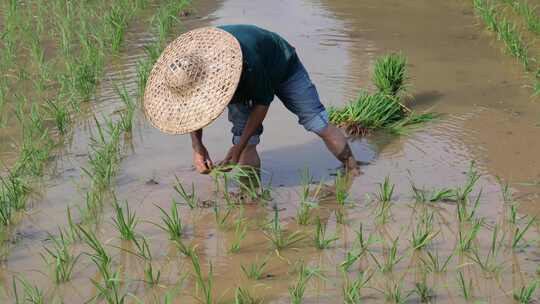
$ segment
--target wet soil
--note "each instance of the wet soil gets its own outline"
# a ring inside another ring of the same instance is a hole
[[[341,298],[342,275],[337,267],[351,247],[359,224],[382,240],[373,246],[374,255],[382,257],[391,240],[400,237],[400,253],[405,253],[413,223],[424,208],[436,214],[436,226],[440,233],[430,248],[446,258],[456,243],[457,224],[454,204],[437,204],[433,208],[412,205],[410,181],[427,188],[457,187],[465,182],[467,168],[473,160],[482,176],[474,194],[483,191],[478,214],[486,218],[487,225],[479,235],[479,244],[484,251],[489,247],[490,227],[506,213],[495,177],[499,176],[511,182],[523,214],[538,214],[540,183],[540,105],[531,97],[520,67],[500,50],[500,45],[483,31],[468,2],[415,0],[411,1],[383,0],[352,1],[296,0],[285,1],[201,0],[195,3],[196,13],[185,18],[177,33],[200,26],[234,23],[253,23],[279,33],[294,45],[326,105],[339,105],[354,98],[359,90],[370,83],[370,70],[376,56],[400,49],[410,60],[411,90],[415,110],[430,110],[445,113],[442,118],[405,137],[376,134],[351,142],[355,155],[368,165],[362,167],[363,173],[353,181],[349,191],[354,202],[346,212],[346,225],[336,224],[334,201],[324,201],[316,212],[340,238],[332,249],[321,251],[314,249],[309,239],[276,255],[261,231],[260,224],[272,218],[274,205],[283,210],[280,214],[283,225],[290,231],[299,229],[294,222],[298,201],[297,194],[301,171],[308,167],[317,180],[331,181],[339,164],[315,136],[304,131],[276,98],[272,104],[259,150],[262,158],[265,181],[271,181],[275,191],[273,200],[266,205],[247,205],[244,214],[249,220],[249,232],[238,254],[229,254],[227,249],[234,236],[233,228],[221,229],[216,226],[211,210],[190,211],[182,206],[181,212],[186,223],[185,241],[196,243],[206,272],[208,260],[213,263],[216,282],[214,295],[222,302],[231,301],[237,286],[249,287],[252,293],[272,303],[289,303],[288,288],[297,277],[290,271],[298,258],[324,269],[328,280],[312,279],[306,292],[305,303],[334,303]],[[188,183],[194,182],[202,198],[212,198],[213,183],[209,177],[196,174],[191,165],[191,145],[187,136],[172,136],[158,133],[139,114],[133,136],[125,141],[122,164],[115,191],[120,199],[127,200],[142,220],[136,231],[149,239],[155,261],[162,272],[162,285],[152,288],[141,282],[143,263],[115,246],[124,246],[111,224],[111,209],[105,210],[98,231],[112,253],[127,289],[147,302],[161,295],[191,269],[188,259],[181,257],[163,232],[149,222],[159,222],[160,214],[154,204],[167,208],[175,195],[172,186],[176,176]],[[72,281],[57,288],[50,282],[39,254],[48,234],[67,224],[66,207],[82,203],[85,182],[80,170],[87,158],[89,134],[93,127],[90,119],[78,122],[68,146],[57,158],[30,210],[12,233],[13,242],[0,276],[5,290],[10,291],[12,275],[24,275],[45,289],[49,296],[55,295],[70,304],[91,298],[97,292],[87,279],[96,277],[96,270],[88,259],[82,258]],[[512,303],[512,291],[533,280],[539,259],[538,249],[534,243],[518,252],[505,250],[498,259],[504,268],[499,277],[490,277],[463,257],[454,259],[447,274],[429,276],[429,281],[436,287],[437,303],[464,303],[456,282],[456,268],[473,280],[476,297],[492,303]],[[109,79],[126,79],[129,90],[136,92],[136,61],[145,54],[141,46],[153,38],[142,26],[134,25],[130,30],[122,57],[109,66],[91,111],[99,116],[108,115],[121,107]],[[382,302],[384,285],[403,276],[405,289],[410,290],[421,274],[417,254],[410,254],[397,265],[394,274],[376,274],[371,287],[363,292],[365,302]],[[396,186],[391,221],[382,225],[375,220],[365,195],[374,192],[387,175]],[[204,140],[214,160],[219,160],[230,146],[229,121],[223,116],[205,130]],[[246,280],[239,266],[270,255],[267,279],[255,282]],[[184,280],[177,303],[193,303],[193,279]],[[352,276],[361,269],[375,269],[372,258],[365,257],[353,268]],[[535,241],[537,232],[535,228],[526,237]],[[302,229],[311,236],[312,227]]]

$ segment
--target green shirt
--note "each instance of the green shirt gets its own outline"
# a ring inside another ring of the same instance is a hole
[[[253,25],[226,25],[218,27],[233,35],[238,40],[241,47],[243,58],[243,68],[239,84],[231,102],[233,103],[250,101],[256,104],[269,105],[274,98],[275,92],[279,85],[291,75],[298,60],[295,50],[288,42],[277,34],[258,27]]]

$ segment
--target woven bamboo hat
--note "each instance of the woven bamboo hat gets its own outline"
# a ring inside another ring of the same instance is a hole
[[[239,43],[234,36],[223,30],[212,27],[204,27],[184,33],[168,45],[155,64],[151,72],[145,89],[143,105],[146,116],[152,125],[165,133],[174,134],[185,134],[202,128],[208,125],[222,113],[233,96],[239,81],[242,70],[242,53]]]

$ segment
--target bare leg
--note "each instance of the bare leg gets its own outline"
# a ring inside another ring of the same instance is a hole
[[[340,129],[333,125],[329,124],[328,127],[318,134],[322,139],[325,143],[330,152],[340,161],[342,162],[348,172],[353,173],[358,173],[359,170],[357,162],[344,135],[343,134]]]
[[[257,177],[252,175],[248,178],[253,182],[255,182],[255,180],[260,180],[260,170],[261,162],[258,154],[256,149],[256,145],[248,145],[244,150],[241,155],[239,161],[239,165],[244,166],[248,166],[254,168],[254,172],[253,173],[258,175],[258,179]],[[244,180],[241,182],[248,184],[250,180]],[[256,185],[259,186],[261,185]]]
[[[253,167],[257,169],[260,169],[260,165],[261,165],[259,156],[256,149],[256,145],[248,145],[244,150],[241,155],[239,160],[239,164],[245,166],[249,166]]]

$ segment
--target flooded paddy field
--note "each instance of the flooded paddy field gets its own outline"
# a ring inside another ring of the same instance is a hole
[[[444,115],[403,137],[377,132],[360,139],[350,139],[354,154],[363,163],[361,175],[350,179],[336,177],[339,164],[315,136],[304,131],[276,98],[271,107],[259,150],[263,164],[263,183],[271,185],[270,197],[229,204],[210,176],[198,175],[192,167],[190,137],[164,135],[151,127],[137,108],[131,132],[118,135],[117,173],[100,199],[102,208],[88,212],[89,193],[95,193],[92,180],[81,168],[92,169],[89,156],[95,155],[90,139],[98,136],[94,115],[102,124],[106,116],[118,121],[117,112],[126,108],[114,86],[123,83],[134,100],[138,94],[138,63],[149,56],[143,47],[159,38],[143,17],[130,22],[119,54],[106,64],[91,102],[84,104],[61,148],[56,148],[40,179],[33,183],[27,209],[4,232],[0,275],[2,303],[30,302],[30,296],[42,293],[45,303],[119,303],[123,295],[125,303],[338,303],[425,302],[450,303],[480,302],[493,303],[526,303],[527,287],[536,301],[539,294],[535,287],[540,256],[538,251],[539,225],[532,219],[539,214],[540,168],[540,106],[531,93],[521,67],[501,50],[497,40],[487,33],[469,1],[352,1],[294,0],[288,1],[202,0],[192,3],[192,13],[181,17],[170,38],[195,27],[236,23],[252,23],[279,33],[294,45],[318,89],[324,104],[339,106],[356,97],[360,88],[371,89],[371,71],[377,56],[400,50],[408,59],[414,111],[435,111]],[[55,249],[50,235],[58,237],[60,226],[65,232],[68,253],[76,260],[68,281],[55,284],[54,261],[44,248]],[[205,130],[205,143],[215,161],[224,156],[231,142],[227,117],[223,115]],[[137,220],[135,240],[122,240],[112,202],[117,201],[125,214],[125,200]],[[17,157],[17,130],[13,123],[2,126],[1,159],[9,168]],[[183,227],[177,239],[159,227],[175,201]],[[193,183],[199,202],[192,210],[175,189],[179,180],[189,193]],[[103,254],[87,245],[94,232],[111,260],[103,264]],[[263,263],[257,280],[247,275],[249,266]],[[95,265],[107,265],[108,276]],[[312,178],[301,180],[306,168]],[[68,208],[76,225],[68,223]],[[152,5],[141,14],[153,15]],[[87,235],[73,227],[80,223]],[[201,277],[197,277],[197,259],[201,267]],[[276,249],[276,239],[286,244]]]

